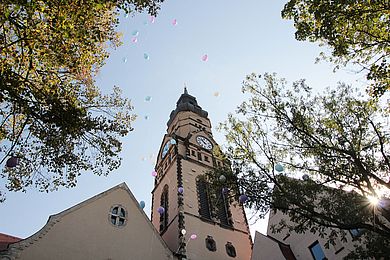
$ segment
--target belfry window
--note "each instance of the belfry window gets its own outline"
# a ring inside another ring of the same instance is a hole
[[[215,191],[214,188],[213,190],[204,176],[199,176],[196,183],[197,187],[199,206],[199,213],[201,217],[206,219],[213,220],[214,216],[218,221],[219,219],[220,224],[226,227],[232,227],[233,224],[229,207],[229,201],[226,194],[222,192],[222,190]]]
[[[166,229],[168,225],[168,206],[169,208],[168,201],[168,192],[169,188],[168,185],[165,185],[163,189],[163,191],[161,195],[160,206],[164,209],[163,212],[160,213],[160,233],[164,232]]]
[[[204,177],[200,176],[197,180],[196,182],[198,195],[199,205],[199,213],[201,217],[211,220],[212,216],[211,215],[210,205],[210,201],[208,189],[208,184]]]
[[[233,223],[232,224],[231,218],[231,214],[229,208],[229,203],[228,199],[226,195],[223,191],[220,191],[217,197],[216,206],[217,216],[220,221],[221,224],[231,227]]]

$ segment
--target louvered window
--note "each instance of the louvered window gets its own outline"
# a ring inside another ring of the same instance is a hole
[[[226,226],[232,226],[231,215],[229,208],[229,204],[228,199],[227,199],[225,194],[221,191],[219,194],[216,205],[217,211],[217,216],[220,221],[220,223]]]
[[[169,189],[168,185],[165,185],[162,192],[161,197],[160,205],[163,209],[164,207],[164,211],[161,215],[160,213],[160,233],[165,231],[168,225],[168,206],[169,208],[168,201],[168,191]]]
[[[208,190],[207,183],[205,179],[201,177],[197,179],[197,188],[199,203],[199,213],[201,217],[212,220],[211,212],[209,195]]]

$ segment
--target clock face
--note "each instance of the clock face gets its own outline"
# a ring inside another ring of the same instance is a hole
[[[202,136],[197,136],[196,139],[197,143],[202,147],[209,150],[212,149],[212,143],[206,138]]]
[[[166,143],[163,148],[162,152],[161,157],[164,158],[168,151],[169,150],[170,142],[169,141],[167,142]]]

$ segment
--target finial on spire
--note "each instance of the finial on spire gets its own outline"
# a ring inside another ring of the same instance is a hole
[[[188,94],[187,87],[186,88],[186,83],[184,83],[184,94]]]

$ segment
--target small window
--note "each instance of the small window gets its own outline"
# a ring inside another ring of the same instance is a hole
[[[110,222],[114,225],[118,227],[123,226],[127,223],[126,222],[127,215],[126,211],[123,207],[119,206],[115,206],[111,209],[110,214]]]
[[[363,230],[358,228],[354,229],[349,230],[352,237],[352,238],[356,238],[362,235]]]
[[[231,242],[227,242],[226,246],[225,244],[226,252],[228,255],[228,256],[232,257],[236,257],[236,252],[235,248],[232,244]]]
[[[191,154],[192,156],[196,156],[196,152],[193,150],[191,150]]]
[[[209,162],[208,156],[204,156],[204,160],[207,162]]]
[[[309,249],[312,255],[314,260],[323,260],[327,259],[321,247],[321,246],[318,241],[315,241],[309,248]]]
[[[215,252],[216,250],[216,243],[212,236],[207,236],[206,240],[205,238],[206,248],[210,251]]]
[[[164,210],[161,214],[160,212],[160,233],[165,232],[168,226],[168,213],[169,209],[168,198],[169,198],[168,193],[169,189],[168,185],[165,185],[162,192],[160,202],[160,206],[165,209]]]
[[[198,160],[201,161],[202,161],[202,156],[200,152],[198,152]]]

